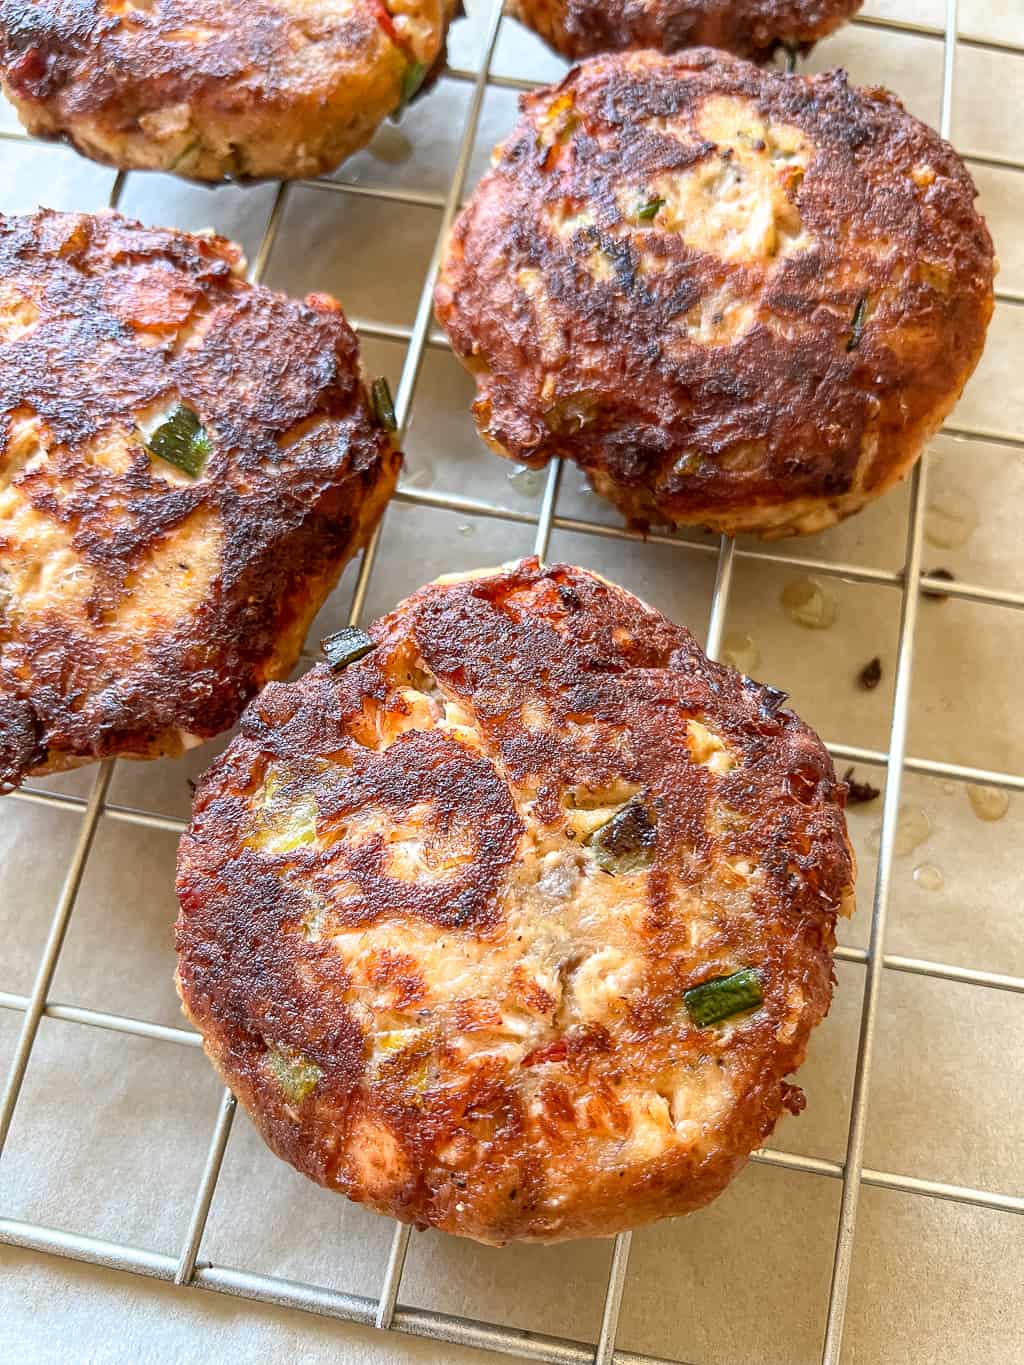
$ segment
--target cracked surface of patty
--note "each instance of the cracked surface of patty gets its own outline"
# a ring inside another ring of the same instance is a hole
[[[382,120],[402,106],[426,71],[442,60],[446,29],[455,7],[447,0],[249,0],[238,6],[215,0],[0,0],[0,66],[5,90],[27,129],[36,136],[67,138],[83,155],[125,169],[156,169],[202,180],[307,177],[327,173],[369,140]]]
[[[591,59],[572,69],[560,84],[523,97],[522,116],[452,229],[436,290],[436,310],[457,354],[476,377],[475,417],[484,440],[497,452],[538,467],[555,455],[573,458],[634,525],[685,523],[772,536],[819,530],[859,509],[905,475],[959,396],[981,353],[993,305],[994,252],[988,230],[974,207],[975,186],[955,151],[883,90],[852,89],[843,72],[788,77],[706,49],[670,58],[646,51]]]
[[[570,60],[632,48],[650,48],[669,53],[685,48],[708,46],[755,60],[767,60],[780,45],[809,50],[816,41],[826,36],[859,10],[862,0],[511,0],[508,12],[536,31],[551,47]]]
[[[831,999],[835,916],[852,908],[854,867],[843,816],[844,793],[823,745],[772,690],[706,658],[690,634],[615,585],[578,568],[525,562],[429,584],[369,629],[375,649],[340,673],[321,664],[294,684],[269,686],[245,713],[241,733],[201,782],[179,853],[178,990],[210,1057],[276,1152],[313,1179],[389,1215],[489,1242],[599,1235],[699,1207],[717,1195],[802,1094],[787,1081]],[[740,971],[757,975],[762,1002],[713,1024],[696,1025],[685,992]]]
[[[113,214],[67,215],[45,211],[0,221],[0,786],[102,757],[171,755],[230,727],[259,686],[292,670],[308,625],[350,556],[368,537],[396,480],[400,456],[371,415],[359,368],[357,343],[336,302],[324,294],[300,302],[244,282],[240,249],[224,239],[147,228]],[[194,474],[153,452],[183,412],[197,428]]]

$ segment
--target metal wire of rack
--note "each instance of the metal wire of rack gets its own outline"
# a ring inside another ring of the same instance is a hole
[[[866,969],[845,1160],[838,1162],[772,1149],[754,1153],[755,1162],[843,1183],[822,1356],[823,1365],[840,1363],[860,1193],[867,1186],[1024,1215],[1024,1197],[870,1168],[864,1164],[868,1097],[883,973],[895,971],[1024,995],[1024,977],[886,953],[885,939],[901,787],[904,772],[1024,791],[1024,775],[917,757],[907,753],[915,632],[920,596],[930,591],[991,606],[1024,609],[1024,594],[960,580],[951,582],[921,572],[927,465],[926,459],[913,471],[904,565],[900,571],[739,546],[724,536],[717,546],[654,533],[645,540],[717,558],[706,643],[709,656],[719,653],[735,564],[743,560],[789,567],[854,582],[885,586],[901,593],[896,674],[887,751],[830,741],[828,748],[837,759],[885,767],[887,774],[868,947],[840,946],[835,956]],[[236,1100],[224,1090],[182,1246],[177,1257],[1,1216],[0,1243],[373,1327],[560,1365],[642,1365],[658,1358],[616,1348],[616,1331],[629,1269],[631,1233],[614,1238],[597,1345],[397,1303],[411,1230],[397,1223],[377,1298],[200,1261],[199,1252],[232,1126]],[[78,834],[29,995],[0,992],[0,1008],[22,1014],[20,1033],[0,1101],[0,1157],[6,1142],[41,1020],[45,1017],[191,1048],[201,1043],[194,1031],[50,1000],[51,985],[97,832],[103,819],[177,834],[184,821],[107,801],[115,761],[100,764],[88,798],[28,786],[7,799],[79,811]],[[489,89],[529,90],[535,83],[491,72],[502,19],[501,0],[490,9],[477,70],[447,67],[444,76],[472,86],[453,173],[446,194],[325,180],[292,182],[320,191],[440,209],[440,226],[411,328],[349,317],[361,336],[407,344],[395,405],[401,438],[407,434],[424,353],[448,343],[431,325],[433,288],[446,233],[462,201],[485,96]],[[399,485],[397,502],[532,526],[534,552],[543,559],[555,529],[606,538],[637,540],[632,531],[557,513],[561,466],[550,466],[538,510],[514,510],[452,493]],[[1024,57],[1024,46],[962,34],[958,28],[958,0],[946,0],[943,28],[885,18],[859,18],[855,24],[941,41],[943,54],[940,131],[949,138],[958,48],[971,47]],[[262,279],[281,224],[291,185],[280,184],[249,276]],[[353,624],[363,613],[379,541],[379,528],[361,560],[348,615]],[[948,436],[1024,451],[1024,435],[953,425],[943,429]],[[1024,173],[1024,159],[966,152],[967,163]],[[1013,307],[1024,305],[1024,292],[1003,289],[996,299]],[[127,177],[118,173],[110,193],[110,207],[118,207]],[[0,141],[28,141],[21,133],[0,131]]]

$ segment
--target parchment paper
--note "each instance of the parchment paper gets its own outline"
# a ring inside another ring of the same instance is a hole
[[[219,1085],[199,1051],[44,1019],[0,1171],[0,1213],[178,1254],[219,1102]],[[618,1345],[712,1365],[811,1365],[820,1355],[841,1185],[833,1179],[753,1165],[709,1211],[636,1234]],[[867,1140],[868,1166],[1022,1194],[1024,1012],[1019,995],[887,972],[882,993]],[[491,1357],[0,1248],[0,1360],[193,1361],[470,1362]],[[1013,1216],[867,1188],[861,1200],[844,1360],[864,1365],[1024,1361],[1024,1224]],[[977,820],[961,785],[907,775],[904,800],[928,816],[930,837],[895,866],[887,951],[1024,975],[1020,909],[1024,798],[997,824]],[[760,677],[791,690],[796,707],[828,740],[886,748],[900,605],[893,588],[827,580],[839,603],[835,627],[811,633],[785,618],[778,595],[797,570],[738,562],[727,627],[757,641]],[[103,818],[54,982],[52,999],[175,1025],[181,1022],[171,981],[174,836]],[[269,1155],[241,1113],[236,1120],[200,1258],[375,1295],[383,1273],[392,1225],[315,1188]],[[1017,772],[1024,769],[1019,697],[1024,665],[1024,619],[1007,609],[925,600],[920,614],[909,752]],[[288,290],[330,289],[355,318],[410,325],[438,226],[440,212],[294,188],[268,270],[269,283]],[[611,1243],[491,1251],[433,1233],[413,1235],[401,1301],[596,1341]],[[960,548],[928,548],[928,565],[1000,589],[1024,587],[1019,521],[1024,501],[1024,455],[1006,447],[941,437],[930,452],[932,498],[975,507],[977,527]],[[0,803],[0,991],[28,992],[81,817],[6,800]],[[529,511],[541,490],[479,446],[467,410],[473,387],[447,352],[428,350],[406,448],[412,481]],[[496,563],[531,550],[532,528],[395,506],[388,513],[367,609],[375,615],[436,572]],[[801,1074],[809,1107],[780,1124],[772,1145],[841,1162],[844,1154],[863,980],[860,964],[839,963],[837,1000]],[[645,546],[556,532],[550,552],[601,570],[703,633],[715,569],[704,536],[684,536],[696,548]],[[445,191],[470,95],[467,85],[446,81],[337,174],[343,180]],[[1018,109],[1024,58],[965,46],[958,51],[953,127],[962,149],[996,158],[1024,153]],[[809,67],[845,64],[857,82],[895,87],[915,114],[938,121],[942,43],[860,26],[822,43]],[[147,221],[217,227],[257,251],[274,188],[205,190],[134,174],[121,207]],[[102,207],[114,177],[63,149],[0,145],[0,202],[5,210]],[[999,304],[984,360],[952,422],[1024,435],[1024,309]],[[907,495],[903,489],[831,533],[784,546],[787,552],[897,569],[904,554]],[[181,817],[188,812],[189,784],[221,744],[174,763],[117,765],[111,802]],[[1002,260],[1001,287],[1024,291],[1024,174],[994,167],[975,171]],[[858,915],[842,932],[845,944],[866,944],[880,800],[849,814],[861,864]],[[1024,43],[1024,11],[1018,3],[960,0],[963,33]],[[558,76],[561,63],[507,20],[494,69],[535,79]],[[488,92],[473,164],[475,177],[516,113],[513,92]],[[616,516],[567,468],[558,511],[614,524]],[[942,25],[943,0],[875,0],[865,13]],[[479,5],[453,31],[452,63],[474,66],[481,36]],[[366,341],[367,367],[398,382],[404,346]],[[311,642],[346,618],[352,569],[311,631]],[[21,1016],[0,1009],[0,1064],[9,1062]],[[36,785],[84,795],[94,775],[88,770]],[[873,693],[855,687],[857,671],[878,654],[883,680]],[[913,874],[924,863],[940,869],[942,889],[926,890]],[[860,766],[856,776],[882,787],[885,774]]]

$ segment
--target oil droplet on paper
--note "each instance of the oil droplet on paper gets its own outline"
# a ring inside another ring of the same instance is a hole
[[[543,485],[544,477],[541,471],[535,470],[527,466],[517,466],[512,472],[507,475],[508,480],[516,492],[527,498],[532,498],[538,495]]]
[[[747,675],[751,675],[761,662],[761,653],[757,642],[748,634],[740,632],[730,632],[724,636],[721,647],[721,660]]]
[[[987,822],[996,822],[1006,815],[1009,805],[1009,796],[1007,792],[999,788],[973,784],[967,784],[967,795],[974,813],[978,819]]]
[[[811,577],[803,577],[787,584],[781,593],[781,602],[786,615],[797,624],[809,629],[824,629],[830,627],[836,619],[838,607],[837,600],[830,590],[818,580]]]
[[[977,506],[972,498],[962,490],[936,490],[930,494],[926,508],[924,530],[924,538],[934,546],[950,549],[963,546],[976,528],[978,520]]]
[[[899,808],[894,844],[894,852],[897,857],[907,856],[931,836],[931,823],[927,814],[921,807],[910,804],[903,804]],[[881,839],[881,825],[873,830],[869,839],[869,846],[874,853],[879,851]]]
[[[459,534],[465,538],[471,538],[475,533],[475,529],[471,523],[464,523],[459,525],[458,530]]]
[[[397,165],[406,162],[412,156],[413,146],[408,137],[398,128],[390,124],[384,124],[379,128],[368,149],[371,155],[377,160],[390,165]]]
[[[942,872],[934,863],[924,863],[915,867],[913,874],[914,881],[924,890],[933,892],[941,889],[944,884],[944,878]]]
[[[433,486],[436,475],[433,465],[427,462],[422,462],[403,475],[403,483],[406,487],[427,489]]]

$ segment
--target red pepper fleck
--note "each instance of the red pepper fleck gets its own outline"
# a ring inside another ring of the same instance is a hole
[[[395,26],[391,15],[381,0],[375,0],[374,6],[377,22],[387,35],[393,44],[404,50],[404,44]]]
[[[558,1039],[548,1044],[543,1045],[533,1050],[522,1059],[521,1066],[531,1066],[544,1063],[561,1061],[565,1060],[568,1054],[568,1046],[565,1039]]]

